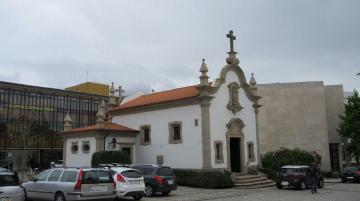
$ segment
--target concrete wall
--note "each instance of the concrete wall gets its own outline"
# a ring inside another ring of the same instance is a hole
[[[247,142],[254,142],[254,150],[255,160],[247,165],[257,165],[257,154],[255,112],[253,107],[253,103],[248,99],[243,89],[241,87],[239,90],[239,101],[243,109],[235,114],[231,111],[227,109],[227,105],[229,101],[229,90],[228,85],[232,82],[236,82],[240,85],[238,76],[232,71],[229,71],[226,76],[224,85],[222,84],[216,94],[212,95],[216,98],[212,100],[210,108],[210,118],[211,146],[211,150],[212,166],[215,168],[228,168],[228,160],[226,142],[226,134],[228,130],[226,126],[232,118],[240,118],[244,122],[245,126],[242,131],[244,134],[244,146],[245,165],[248,161],[248,157]],[[223,145],[224,163],[218,164],[215,163],[215,154],[214,141],[218,141],[218,140],[222,141]]]
[[[344,104],[344,96],[343,89],[342,85],[327,85],[329,86],[325,86],[325,100],[326,104],[327,120],[328,129],[329,137],[329,142],[332,143],[341,143],[341,139],[337,131],[337,127],[338,128],[341,121],[339,117],[339,115],[344,113],[345,109]]]
[[[258,86],[258,93],[262,98],[259,103],[264,106],[260,107],[259,118],[260,142],[261,154],[271,151],[277,150],[282,147],[289,148],[301,148],[310,151],[317,151],[322,157],[322,170],[330,170],[329,140],[328,133],[328,124],[326,108],[325,91],[323,82],[301,82],[299,83],[286,83],[266,84]]]
[[[113,117],[113,122],[118,124],[125,125],[131,128],[140,130],[140,125],[151,125],[151,145],[140,145],[140,141],[139,136],[137,136],[136,143],[135,163],[140,164],[156,164],[156,155],[164,155],[164,165],[168,165],[174,168],[183,168],[200,169],[202,166],[202,152],[201,129],[201,109],[199,105],[188,105],[190,106],[177,107],[171,108],[125,115],[120,115]],[[182,122],[182,137],[183,142],[178,144],[169,144],[169,122],[180,121]],[[198,126],[195,126],[195,119],[198,119]]]

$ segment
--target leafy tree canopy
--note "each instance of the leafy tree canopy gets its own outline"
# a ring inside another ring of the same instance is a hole
[[[341,122],[338,129],[338,133],[349,142],[347,149],[348,153],[357,161],[358,165],[360,161],[360,98],[358,93],[355,89],[350,97],[348,97],[348,101],[345,105],[345,111],[344,115],[340,115]]]

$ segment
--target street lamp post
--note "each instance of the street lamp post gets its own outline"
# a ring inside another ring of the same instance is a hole
[[[25,159],[24,161],[25,151],[25,141],[24,134],[22,134],[22,155],[21,159],[22,157],[21,170],[22,171],[21,178],[21,182],[24,182],[24,167]]]

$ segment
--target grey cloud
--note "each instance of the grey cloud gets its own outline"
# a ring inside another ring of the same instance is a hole
[[[0,1],[0,45],[0,68],[6,71],[0,75],[1,80],[60,88],[86,81],[86,72],[89,72],[89,80],[109,84],[113,82],[117,85],[123,85],[128,93],[140,91],[160,90],[197,83],[201,58],[206,58],[211,79],[216,79],[224,63],[229,44],[225,36],[228,29],[234,29],[237,36],[235,44],[242,67],[248,77],[253,71],[259,83],[324,80],[326,84],[344,84],[344,89],[351,90],[357,88],[360,77],[355,75],[359,71],[360,53],[359,28],[360,14],[357,10],[360,6],[360,2],[354,0],[342,1],[331,0],[325,1],[298,1],[276,0],[266,1],[254,0],[232,1],[168,1],[162,0],[140,1],[63,1],[59,2],[41,1]]]

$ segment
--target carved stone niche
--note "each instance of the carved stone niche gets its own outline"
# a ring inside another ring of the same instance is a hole
[[[238,83],[234,82],[233,82],[228,85],[229,91],[229,101],[227,105],[227,108],[233,112],[233,114],[234,114],[239,111],[243,108],[240,104],[239,101],[239,89],[240,87]]]

